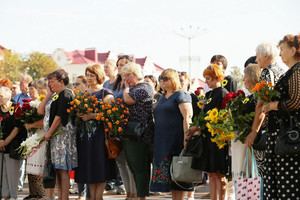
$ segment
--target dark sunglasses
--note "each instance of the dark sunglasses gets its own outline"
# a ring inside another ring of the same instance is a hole
[[[187,74],[187,72],[178,72],[178,74],[183,76]]]
[[[158,80],[161,81],[167,82],[170,78],[166,76],[159,76]]]
[[[208,66],[207,69],[214,70],[213,66]]]
[[[79,83],[73,83],[73,86],[79,86],[81,84]]]

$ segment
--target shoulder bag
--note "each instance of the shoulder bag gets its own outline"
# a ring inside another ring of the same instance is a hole
[[[107,156],[108,159],[113,159],[119,156],[119,155],[122,151],[122,142],[119,137],[113,136],[112,138],[110,132],[107,133],[105,133],[105,144]]]
[[[173,156],[172,162],[170,168],[170,174],[173,181],[179,186],[184,189],[191,189],[189,188],[185,188],[178,183],[179,182],[197,183],[201,183],[203,178],[202,175],[202,170],[192,169],[191,166],[193,158],[192,156],[185,156],[185,150],[182,150],[182,151],[179,156]]]
[[[131,121],[128,121],[126,126],[122,134],[122,138],[126,138],[134,140],[137,140],[141,138],[144,132],[145,128],[142,123],[142,122],[135,120]]]
[[[205,157],[206,153],[205,155],[204,140],[203,142],[205,135],[201,134],[199,135],[194,135],[189,139],[188,139],[187,143],[186,152],[191,155],[195,157],[200,158]]]
[[[291,155],[300,154],[300,124],[296,116],[291,116],[289,111],[286,108],[286,111],[288,114],[290,121],[290,122],[286,127],[282,119],[277,116],[279,115],[276,115],[278,121],[280,125],[280,129],[279,134],[277,137],[275,147],[275,154],[278,155]],[[283,100],[282,104],[286,104]]]

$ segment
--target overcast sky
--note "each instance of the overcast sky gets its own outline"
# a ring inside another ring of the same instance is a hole
[[[286,34],[295,34],[300,33],[300,0],[253,0],[249,1],[237,0],[145,0],[53,0],[49,1],[35,0],[0,0],[0,45],[19,53],[29,53],[33,51],[38,51],[51,54],[57,48],[62,48],[67,51],[82,50],[95,46],[99,52],[113,51],[117,53],[133,54],[137,57],[150,56],[155,63],[165,68],[173,68],[183,71],[188,71],[188,62],[181,59],[188,55],[188,39],[179,36],[175,33],[188,35],[192,34],[198,36],[191,40],[191,55],[201,60],[192,64],[192,76],[202,78],[202,69],[208,65],[211,57],[215,54],[222,54],[228,59],[229,65],[243,67],[245,60],[255,54],[255,48],[260,42],[269,41],[276,43]],[[190,25],[192,32],[188,33]],[[200,31],[195,31],[198,26]],[[186,31],[181,32],[181,28]]]

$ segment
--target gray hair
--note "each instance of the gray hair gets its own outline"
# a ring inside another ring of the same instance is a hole
[[[268,56],[270,56],[270,58],[274,59],[279,55],[279,51],[277,47],[273,43],[269,42],[264,42],[260,44],[259,44],[256,49],[256,53],[260,54],[261,57],[263,57],[267,55]]]
[[[133,62],[131,62],[127,64],[122,68],[122,73],[126,73],[127,74],[132,73],[137,76],[139,80],[142,80],[144,77],[142,70],[140,65]]]
[[[110,58],[106,60],[105,63],[112,64],[110,65],[116,66],[116,61],[114,59]]]
[[[21,77],[21,81],[22,79],[26,80],[27,83],[29,83],[34,80],[32,78],[30,75],[25,75]]]
[[[258,64],[250,64],[244,69],[244,73],[248,75],[249,77],[249,78],[254,85],[259,82],[259,81],[261,74],[261,69]]]
[[[10,88],[6,87],[1,87],[0,90],[0,94],[2,94],[4,98],[11,98],[12,94],[12,92]]]

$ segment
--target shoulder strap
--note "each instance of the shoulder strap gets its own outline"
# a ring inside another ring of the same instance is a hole
[[[271,69],[267,68],[269,72],[271,80],[271,82],[274,86],[275,84],[275,80],[274,73]]]

